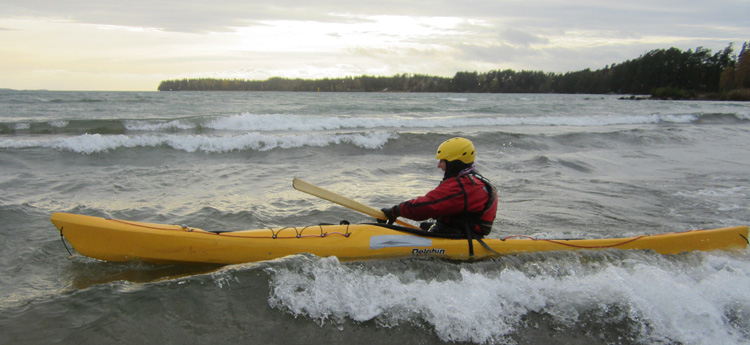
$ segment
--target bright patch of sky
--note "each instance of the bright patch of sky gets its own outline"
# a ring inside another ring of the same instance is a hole
[[[196,0],[106,2],[87,0],[54,1],[46,0],[5,0],[0,8],[0,88],[70,90],[155,90],[160,80],[193,77],[260,79],[276,76],[295,78],[316,78],[406,73],[451,76],[460,71],[484,71],[504,69],[564,72],[590,68],[595,69],[637,57],[649,50],[674,47],[686,50],[702,46],[717,52],[734,42],[737,52],[744,41],[750,41],[749,0],[694,1],[635,1],[616,3],[587,0],[527,0],[521,1],[469,0],[465,1],[433,0],[362,2],[323,0],[316,2],[293,0],[259,1],[229,0],[208,2]]]

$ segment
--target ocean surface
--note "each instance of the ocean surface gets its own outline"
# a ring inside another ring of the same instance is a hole
[[[476,143],[478,169],[499,188],[500,208],[491,238],[524,235],[540,238],[606,238],[750,224],[750,103],[622,100],[610,95],[178,92],[61,92],[0,90],[0,344],[669,344],[750,344],[750,255],[746,252],[705,252],[665,256],[647,252],[603,251],[512,255],[484,261],[457,262],[425,258],[347,262],[301,254],[274,261],[220,267],[101,262],[69,252],[48,217],[56,211],[160,223],[183,224],[208,230],[234,230],[307,225],[343,220],[369,222],[369,217],[292,189],[295,176],[379,209],[426,193],[443,177],[435,159],[435,148],[449,137],[464,136]]]

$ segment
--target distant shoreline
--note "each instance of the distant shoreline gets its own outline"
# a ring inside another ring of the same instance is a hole
[[[676,48],[652,50],[636,59],[610,65],[595,71],[589,69],[565,73],[554,73],[539,71],[492,70],[485,72],[458,72],[452,77],[447,77],[404,73],[391,76],[371,76],[365,75],[336,78],[310,79],[273,77],[263,80],[200,78],[163,80],[156,89],[160,91],[296,91],[319,92],[443,92],[466,93],[525,93],[647,95],[656,99],[689,100],[717,100],[750,101],[750,42],[745,42],[739,55],[735,55],[733,44],[714,54],[703,47],[685,51]]]
[[[727,93],[717,94],[700,94],[687,97],[679,96],[636,94],[620,94],[610,93],[606,94],[586,93],[563,93],[549,92],[545,93],[531,92],[512,92],[494,93],[497,94],[528,94],[585,95],[609,95],[620,96],[619,100],[648,101],[710,101],[745,102],[750,101],[750,89],[739,89]],[[45,89],[29,90],[23,90],[8,88],[0,88],[0,92],[163,92],[269,92],[291,92],[296,93],[313,92],[317,93],[319,91],[302,91],[254,90],[250,91],[234,90],[160,90],[155,91],[145,90],[131,90],[127,91],[113,90],[49,90]],[[423,92],[382,90],[380,91],[325,91],[321,90],[320,92],[333,93],[337,92],[346,93],[447,93],[470,94],[488,94],[485,92],[461,92],[447,91],[435,92],[427,91]]]
[[[663,100],[686,101],[738,101],[743,102],[750,101],[750,88],[746,88],[744,89],[738,89],[720,93],[702,94],[698,94],[691,92],[687,92],[683,90],[665,89],[657,90],[649,96],[642,96],[632,95],[629,97],[622,97],[619,99],[630,100]]]

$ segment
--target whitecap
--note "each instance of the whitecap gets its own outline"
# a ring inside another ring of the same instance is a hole
[[[133,136],[121,135],[84,134],[79,136],[48,139],[13,140],[9,139],[0,141],[0,147],[17,149],[39,147],[45,147],[87,154],[111,151],[119,148],[156,147],[164,145],[175,149],[190,152],[202,151],[208,153],[220,153],[245,150],[266,151],[278,148],[283,149],[299,148],[307,146],[320,147],[335,145],[349,144],[366,149],[376,149],[380,148],[391,139],[397,138],[397,134],[381,131],[364,133],[303,134],[273,135],[258,133],[250,133],[228,136],[184,135],[139,135]]]
[[[750,290],[743,288],[750,284],[750,263],[727,256],[697,255],[686,262],[657,259],[653,262],[626,258],[619,262],[602,262],[586,267],[571,261],[564,263],[549,261],[544,264],[555,266],[544,271],[527,272],[521,267],[510,267],[497,272],[482,272],[461,268],[458,276],[448,279],[415,279],[412,272],[375,273],[359,265],[340,264],[336,258],[313,260],[293,268],[281,267],[270,268],[272,294],[269,299],[270,305],[298,316],[308,317],[321,323],[331,322],[340,324],[348,319],[358,322],[374,321],[380,325],[395,326],[404,323],[426,322],[443,341],[482,343],[501,341],[517,331],[531,314],[546,314],[565,327],[576,327],[584,315],[593,316],[605,327],[607,322],[619,323],[625,318],[633,327],[634,336],[644,343],[676,342],[693,344],[748,343],[743,334],[733,324],[739,321],[744,328],[748,321],[728,319],[728,315],[746,315],[745,310],[750,310]]]
[[[49,125],[53,127],[59,128],[63,128],[67,127],[69,123],[68,121],[60,120],[58,121],[53,121],[49,122]]]
[[[163,121],[144,121],[140,120],[136,121],[135,120],[131,121],[125,121],[124,125],[127,130],[134,131],[162,131],[169,130],[173,129],[184,130],[192,129],[196,127],[194,124],[186,123],[181,120]]]

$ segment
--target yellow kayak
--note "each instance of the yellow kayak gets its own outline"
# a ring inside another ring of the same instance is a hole
[[[146,223],[55,212],[51,217],[52,222],[78,253],[96,259],[108,261],[142,261],[156,263],[202,263],[233,264],[269,260],[300,253],[308,253],[322,257],[334,256],[344,260],[408,257],[418,255],[426,255],[452,259],[486,258],[498,255],[542,251],[614,249],[631,250],[651,250],[663,254],[674,254],[695,251],[746,249],[748,242],[748,226],[743,226],[709,230],[699,230],[622,238],[555,240],[513,236],[503,239],[482,239],[491,250],[473,240],[474,257],[469,255],[468,240],[433,237],[427,232],[399,226],[374,224],[326,225],[226,232],[212,232],[184,226]]]

